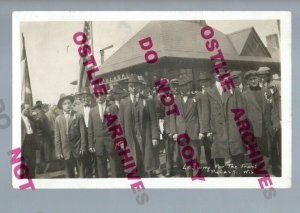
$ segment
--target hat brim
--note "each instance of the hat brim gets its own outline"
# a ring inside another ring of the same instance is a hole
[[[84,95],[84,94],[92,96],[92,93],[84,92],[82,92],[77,95]]]
[[[42,104],[37,104],[33,106],[32,109],[33,110],[37,109],[38,108],[42,108]]]
[[[60,109],[62,109],[61,104],[64,100],[68,99],[71,100],[72,104],[74,101],[74,97],[70,95],[68,96],[66,96],[62,98],[58,101],[57,107]]]

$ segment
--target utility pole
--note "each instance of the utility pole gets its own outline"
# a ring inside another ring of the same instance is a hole
[[[100,53],[101,60],[101,64],[105,63],[104,62],[104,51],[108,49],[113,48],[113,45],[109,45],[111,46],[108,46],[104,48],[99,51]]]

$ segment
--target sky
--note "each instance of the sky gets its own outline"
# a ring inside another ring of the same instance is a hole
[[[21,25],[21,31],[24,36],[29,72],[34,103],[38,100],[44,101],[42,103],[56,104],[61,93],[69,94],[77,92],[77,87],[70,84],[73,80],[78,80],[79,76],[79,56],[77,50],[78,46],[73,41],[73,34],[79,31],[83,31],[83,22],[23,22]],[[107,22],[103,21],[101,22],[93,22],[93,32],[94,54],[98,65],[100,65],[100,55],[99,50],[111,45],[114,47],[105,51],[105,60],[116,51],[125,43],[148,23],[147,21],[132,21],[128,22],[124,21]],[[266,45],[266,36],[274,33],[278,33],[278,29],[276,21],[207,21],[207,24],[226,34],[253,26],[264,43]]]

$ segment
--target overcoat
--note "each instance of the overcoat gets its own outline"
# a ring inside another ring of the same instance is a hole
[[[145,171],[152,171],[155,169],[157,169],[155,165],[152,140],[155,139],[159,140],[159,130],[158,121],[157,117],[155,113],[155,108],[153,99],[145,99],[140,96],[136,108],[134,107],[132,102],[130,96],[120,101],[119,113],[118,117],[121,125],[123,129],[123,132],[128,144],[128,146],[138,168],[142,166]],[[139,123],[140,124],[139,129],[142,137],[138,139],[137,134],[136,136],[134,126],[135,122],[135,115],[137,115]],[[133,111],[136,110],[136,113]]]
[[[243,103],[241,93],[237,90],[228,90],[221,95],[220,94],[215,84],[205,92],[203,96],[202,114],[203,116],[203,132],[213,132],[212,156],[214,158],[225,158],[231,155],[235,156],[236,155],[244,153],[244,148],[239,130],[234,119],[234,113],[230,110],[240,108],[238,109],[243,109]]]
[[[51,129],[50,124],[47,117],[44,112],[45,111],[41,111],[35,116],[35,120],[34,121],[36,130],[35,133],[36,138],[38,147],[38,150],[40,150],[41,160],[44,161],[51,161],[52,159],[51,148],[51,144],[53,148],[53,145],[51,139]]]
[[[261,96],[262,103],[261,107],[257,102],[254,93],[251,89],[249,89],[242,93],[246,114],[253,130],[254,136],[262,139],[258,142],[260,147],[260,151],[267,157],[270,149],[269,145],[271,140],[270,135],[272,131],[271,116],[271,104],[273,103],[267,103],[267,99],[265,97],[265,89],[260,89],[259,93],[257,95]]]

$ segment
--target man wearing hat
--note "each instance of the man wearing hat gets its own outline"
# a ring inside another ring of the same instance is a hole
[[[235,71],[231,71],[231,77],[233,80],[235,87],[235,89],[237,89],[242,93],[244,91],[244,87],[242,81],[242,73],[243,72],[239,71],[233,70]]]
[[[246,72],[245,77],[249,86],[249,90],[245,91],[242,95],[243,95],[245,111],[246,111],[248,119],[250,122],[253,129],[253,132],[255,136],[255,141],[258,145],[260,151],[264,157],[266,162],[266,160],[269,156],[269,152],[267,132],[266,130],[271,128],[270,112],[267,106],[268,104],[266,98],[264,97],[265,89],[259,86],[259,81],[258,72],[254,70],[249,70],[251,71]]]
[[[46,172],[46,170],[49,166],[50,161],[52,160],[51,153],[51,138],[50,125],[47,117],[42,109],[43,105],[41,101],[37,101],[35,105],[33,106],[32,110],[34,110],[35,116],[34,115],[35,120],[36,134],[36,138],[38,147],[37,156],[36,155],[37,160],[37,164],[36,169],[37,169],[37,173]]]
[[[138,173],[136,173],[142,177],[145,176],[145,172],[150,176],[152,176],[154,171],[158,168],[154,158],[154,147],[158,146],[159,136],[159,132],[158,121],[155,112],[155,105],[153,99],[146,99],[141,95],[141,91],[142,83],[138,79],[137,75],[134,74],[129,77],[128,86],[129,96],[120,102],[119,121],[122,126],[124,133],[125,139],[126,137],[129,146],[125,149],[130,149],[130,153],[131,153],[137,166]]]
[[[81,88],[79,92],[76,93],[75,98],[81,102],[76,104],[76,110],[73,108],[77,112],[82,114],[84,119],[86,135],[86,143],[88,140],[88,134],[89,114],[92,107],[92,100],[93,96],[90,91],[91,90],[87,87],[83,88]],[[82,159],[83,160],[84,176],[84,177],[91,178],[96,176],[96,160],[94,154],[89,152],[85,152]]]
[[[83,161],[82,156],[83,156],[87,146],[85,124],[84,119],[82,114],[77,112],[72,109],[72,105],[74,101],[74,97],[70,95],[61,94],[60,98],[57,105],[58,108],[62,109],[63,113],[56,118],[55,123],[55,146],[56,154],[58,159],[63,159],[65,163],[66,174],[66,178],[75,178],[75,166],[78,170],[79,179],[84,177]]]
[[[206,133],[208,137],[213,137],[213,142],[211,150],[212,152],[212,156],[215,160],[215,163],[220,166],[218,172],[221,177],[223,172],[221,168],[225,166],[225,159],[231,158],[233,163],[238,169],[235,176],[241,175],[241,166],[244,162],[244,148],[241,136],[238,128],[236,124],[234,119],[234,115],[231,111],[232,109],[243,108],[243,103],[241,94],[239,90],[231,89],[224,89],[221,81],[220,76],[227,75],[229,71],[224,68],[219,68],[219,75],[215,71],[214,73],[215,82],[210,89],[209,87],[203,96],[202,113],[202,120],[203,120],[201,128],[202,132]]]
[[[270,74],[271,69],[268,67],[259,67],[258,71],[257,69],[257,74],[259,78],[260,82],[259,81],[260,87],[268,87],[266,86],[270,83],[271,79],[271,72]]]
[[[124,97],[126,94],[126,90],[125,92],[119,84],[115,84],[111,90],[109,91],[110,99],[110,107],[114,113],[114,114],[118,115],[119,112],[120,102]],[[120,163],[122,159],[118,156],[116,158],[116,172],[118,177],[123,177],[125,176],[124,173],[121,163]]]
[[[271,112],[271,127],[267,129],[267,136],[269,145],[271,148],[271,157],[270,161],[272,165],[272,172],[277,176],[281,176],[281,129],[280,120],[281,114],[280,87],[276,86],[271,80],[271,69],[268,67],[261,67],[258,69],[258,73],[261,79],[261,86],[264,87],[264,93],[268,103],[266,107],[268,108],[267,110]]]
[[[204,103],[204,97],[203,99],[204,94],[211,85],[212,77],[210,72],[200,72],[198,82],[200,90],[201,91],[198,91],[195,97],[197,104],[198,116],[198,120],[200,127],[200,133],[201,131],[201,127],[203,127],[202,105],[206,104],[208,103]],[[211,167],[209,168],[214,168],[214,161],[211,157],[211,151],[212,139],[211,137],[207,137],[207,134],[199,133],[199,140],[203,141],[207,166]],[[201,152],[201,147],[202,146],[198,145],[198,156],[200,160]]]
[[[192,87],[192,79],[185,76],[181,76],[179,80],[179,95],[175,97],[175,102],[174,102],[177,106],[179,111],[179,115],[175,115],[175,119],[171,119],[170,122],[175,122],[175,124],[169,124],[176,128],[171,129],[173,139],[176,141],[179,134],[188,134],[190,139],[191,139],[194,150],[197,150],[196,155],[198,163],[200,159],[198,158],[199,148],[201,152],[201,147],[200,142],[198,139],[199,131],[198,112],[197,108],[197,104],[195,100],[191,95]],[[192,168],[186,167],[186,176],[190,178],[193,174]],[[182,156],[183,162],[185,162],[184,158]],[[181,153],[181,150],[178,151]],[[196,170],[193,171],[196,172]]]
[[[78,112],[82,109],[82,103],[83,101],[81,99],[81,91],[77,92],[75,92],[74,96],[73,109]]]
[[[119,84],[115,84],[109,93],[111,95],[111,99],[113,102],[112,104],[116,106],[119,112],[119,110],[120,102],[124,96],[125,94],[124,90],[123,90]]]
[[[167,170],[165,176],[170,178],[173,174],[174,154],[175,154],[176,161],[177,163],[177,167],[180,168],[180,172],[182,169],[183,165],[181,156],[179,152],[179,147],[178,147],[176,142],[173,138],[172,128],[173,128],[171,125],[175,124],[175,116],[174,114],[166,115],[166,113],[170,110],[171,110],[172,106],[165,106],[161,103],[160,96],[159,98],[159,102],[163,108],[162,112],[163,118],[163,137],[165,142],[166,152],[166,168]],[[178,90],[179,80],[175,78],[169,81],[170,90],[174,97],[175,99],[178,94]]]
[[[96,98],[97,105],[91,109],[89,114],[88,135],[88,142],[89,152],[96,154],[96,170],[98,178],[108,178],[108,171],[107,162],[109,162],[110,166],[111,173],[111,177],[116,178],[120,176],[119,170],[120,166],[119,167],[120,162],[118,158],[118,153],[114,146],[114,142],[111,137],[112,137],[111,133],[107,125],[107,121],[105,115],[108,114],[113,114],[117,115],[117,111],[116,106],[112,105],[111,107],[108,103],[108,97],[106,93]]]

